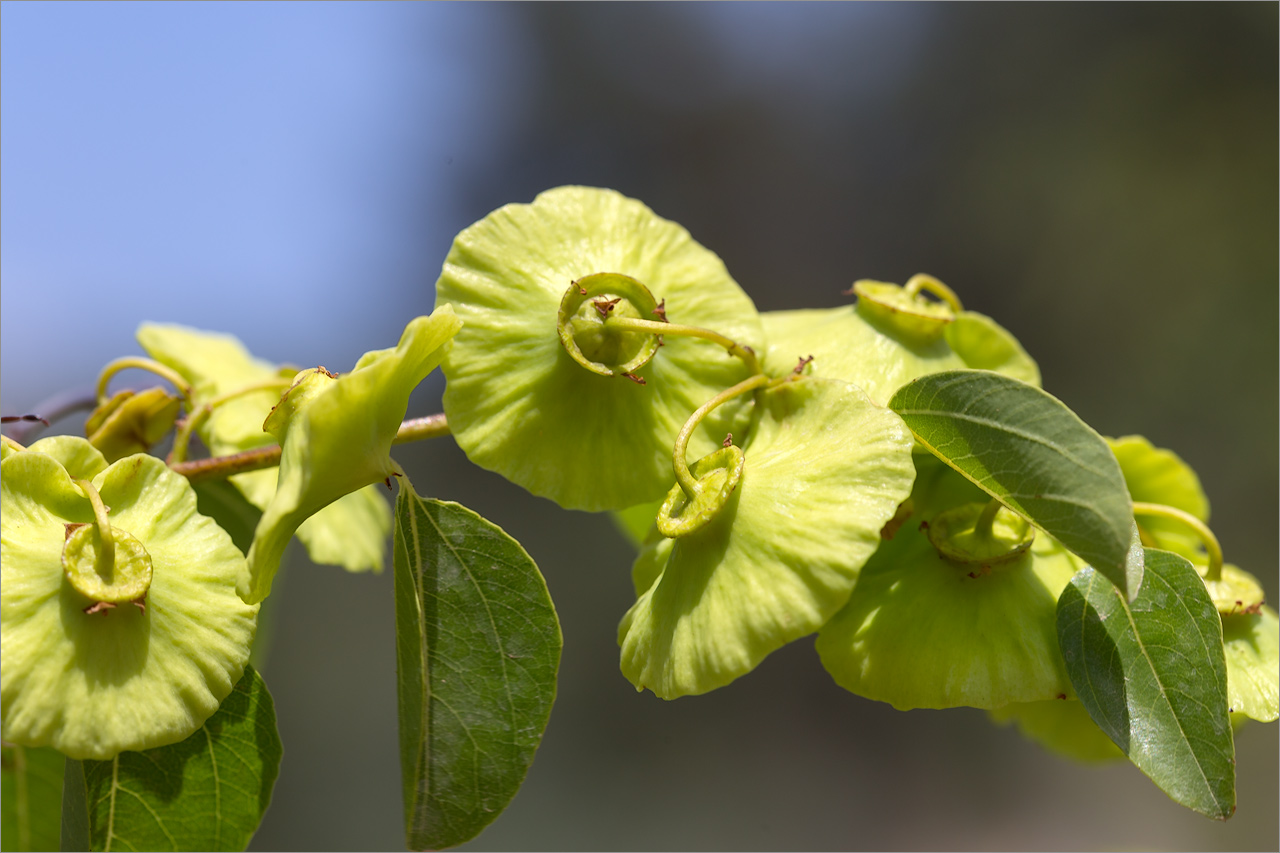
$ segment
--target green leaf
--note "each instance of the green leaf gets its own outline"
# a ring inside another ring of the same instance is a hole
[[[1055,397],[1022,382],[989,371],[952,371],[923,376],[897,391],[888,405],[907,422],[917,440],[933,453],[1010,508],[1018,512],[1098,570],[1131,598],[1141,583],[1141,564],[1128,559],[1133,527],[1132,504],[1119,466],[1104,440]]]
[[[61,849],[65,851],[90,851],[90,834],[84,766],[83,761],[67,758],[65,764],[62,798],[60,844]]]
[[[64,756],[50,748],[33,748],[7,744],[0,752],[0,772],[3,778],[0,788],[1,813],[0,830],[3,851],[46,851],[59,849]]]
[[[408,848],[418,850],[451,847],[476,836],[508,805],[526,775],[550,715],[562,642],[558,619],[541,574],[525,550],[499,528],[459,504],[419,498],[403,479],[397,504],[394,551],[401,762]]]
[[[82,761],[87,795],[90,839],[93,850],[244,850],[248,844],[268,807],[282,754],[271,697],[262,678],[249,666],[244,675],[217,711],[199,731],[180,743],[143,752],[124,752],[109,761]]]
[[[1144,581],[1131,605],[1093,569],[1086,568],[1074,577],[1058,601],[1057,626],[1059,642],[1073,686],[1094,721],[1128,755],[1131,761],[1177,802],[1213,818],[1226,819],[1235,811],[1234,745],[1228,716],[1226,668],[1221,621],[1201,579],[1188,561],[1170,552],[1146,549]]]

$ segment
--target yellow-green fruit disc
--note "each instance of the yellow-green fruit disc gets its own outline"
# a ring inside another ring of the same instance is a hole
[[[1228,706],[1234,715],[1243,715],[1262,722],[1275,722],[1280,715],[1280,622],[1274,609],[1264,606],[1257,612],[1250,614],[1223,615],[1222,620],[1227,669],[1228,693]]]
[[[740,482],[745,460],[742,450],[735,446],[729,446],[713,452],[691,466],[691,473],[698,487],[693,498],[685,494],[682,486],[678,484],[671,489],[659,510],[656,523],[659,533],[670,538],[677,538],[689,535],[704,526],[724,508]]]
[[[989,317],[977,312],[961,311],[945,329],[945,337],[950,347],[970,368],[994,371],[1037,387],[1042,383],[1038,366],[1013,335]]]
[[[769,344],[765,361],[766,371],[773,375],[784,375],[795,368],[800,359],[812,356],[814,360],[807,370],[811,375],[839,379],[860,386],[877,404],[884,405],[900,387],[913,379],[935,372],[966,368],[965,362],[951,350],[943,338],[937,337],[926,343],[873,324],[859,314],[854,305],[827,309],[806,309],[763,313],[761,317]]]
[[[150,555],[138,540],[124,530],[113,530],[114,558],[104,575],[99,566],[102,543],[96,524],[69,528],[63,551],[63,567],[69,583],[93,602],[119,603],[138,601],[144,597],[150,585],[153,571]]]
[[[1083,763],[1101,763],[1125,758],[1125,754],[1092,720],[1082,703],[1073,699],[1056,699],[1046,701],[1012,704],[989,712],[991,719],[998,724],[1016,724],[1023,735],[1056,754]]]
[[[353,370],[333,380],[322,373],[308,373],[296,389],[303,392],[276,425],[283,441],[277,488],[257,525],[247,560],[248,571],[238,589],[245,600],[256,604],[266,597],[288,543],[302,525],[342,499],[400,473],[389,452],[403,420],[411,393],[426,376],[437,367],[460,323],[448,306],[442,306],[430,315],[410,319],[396,347],[364,353]]]
[[[1073,693],[1057,646],[1056,605],[1060,592],[1083,564],[1047,535],[1037,534],[1029,552],[991,568],[956,563],[939,555],[914,517],[865,564],[847,605],[820,631],[816,645],[823,663],[838,684],[859,695],[905,709],[968,706],[990,709],[1013,703],[1046,700]]]
[[[174,325],[143,324],[136,337],[151,357],[170,367],[191,383],[197,406],[245,387],[281,380],[285,375],[296,378],[296,372],[253,357],[239,340],[229,335],[202,331]],[[382,570],[387,539],[392,527],[390,508],[375,486],[349,494],[311,516],[296,532],[314,562],[341,566],[350,571]],[[264,424],[288,386],[281,384],[278,389],[254,391],[231,399],[217,407],[198,432],[213,456],[228,455],[276,443],[276,438],[264,430]],[[239,474],[229,479],[251,504],[264,511],[275,492],[279,473],[275,468]]]
[[[1195,471],[1173,451],[1153,446],[1149,440],[1138,434],[1107,440],[1120,466],[1133,501],[1165,505],[1184,511],[1203,522],[1209,519],[1210,507]],[[1156,547],[1178,553],[1195,563],[1207,560],[1199,537],[1183,523],[1173,519],[1141,514],[1135,517],[1139,527],[1151,537]]]
[[[922,344],[937,339],[945,333],[945,327],[954,320],[954,311],[945,303],[933,301],[918,293],[912,294],[905,288],[895,284],[862,279],[854,284],[853,290],[858,299],[857,306],[860,315],[879,328],[895,337],[915,340]]]
[[[572,358],[587,369],[605,376],[632,373],[648,362],[661,344],[659,336],[637,331],[620,331],[609,326],[609,319],[616,318],[657,322],[658,303],[643,284],[627,276],[616,273],[596,273],[582,278],[566,289],[558,314],[558,330],[562,345]]]
[[[632,574],[639,597],[620,624],[621,669],[633,684],[668,699],[711,691],[750,671],[770,652],[817,629],[844,603],[863,563],[880,543],[879,532],[909,493],[914,474],[911,459],[911,435],[897,415],[875,405],[857,389],[839,381],[808,378],[763,394],[764,414],[747,445],[743,478],[723,510],[701,529],[678,539],[651,539],[642,549]]]
[[[145,610],[128,603],[92,615],[82,612],[88,601],[64,580],[61,560],[66,522],[93,522],[92,506],[71,483],[65,468],[44,452],[24,452],[5,458],[2,469],[0,637],[4,658],[0,681],[4,740],[28,746],[50,746],[76,759],[107,759],[124,750],[144,750],[180,741],[198,729],[230,692],[247,662],[256,624],[257,607],[243,605],[234,588],[245,561],[222,528],[196,512],[196,497],[189,484],[155,458],[138,455],[119,461],[93,478],[115,528],[131,534],[147,550],[154,567]]]
[[[1203,565],[1196,566],[1217,609],[1222,615],[1255,612],[1265,601],[1265,592],[1256,577],[1232,564],[1223,564],[1218,580],[1208,580],[1207,575],[1207,566]]]
[[[715,255],[695,242],[683,227],[659,217],[641,203],[610,190],[570,186],[541,193],[532,204],[506,205],[458,234],[436,286],[437,305],[451,304],[464,324],[442,366],[447,380],[443,403],[455,439],[473,462],[565,507],[592,510],[620,509],[662,498],[673,481],[671,451],[676,434],[692,412],[709,398],[748,376],[744,363],[706,340],[668,336],[651,360],[636,371],[645,386],[622,376],[599,376],[576,362],[563,347],[556,325],[561,302],[572,281],[597,273],[621,273],[643,284],[663,304],[670,322],[709,328],[762,353],[763,334],[754,306]],[[700,458],[720,446],[726,432],[742,431],[734,417],[745,405],[737,399],[716,410],[690,442],[690,458]]]
[[[58,435],[41,439],[31,445],[27,450],[50,456],[64,468],[71,479],[80,479],[91,480],[107,468],[108,463],[103,454],[86,439],[68,435]]]

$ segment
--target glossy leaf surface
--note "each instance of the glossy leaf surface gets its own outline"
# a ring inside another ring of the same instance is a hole
[[[1229,818],[1235,809],[1234,745],[1228,716],[1227,676],[1221,625],[1217,612],[1199,576],[1189,562],[1173,553],[1146,549],[1144,583],[1130,605],[1095,571],[1087,568],[1076,575],[1059,600],[1057,622],[1059,642],[1073,686],[1094,721],[1126,753],[1133,762],[1176,802],[1219,820]]]
[[[903,417],[919,442],[994,497],[1061,542],[1132,597],[1141,580],[1141,563],[1127,560],[1132,535],[1132,505],[1120,468],[1104,440],[1055,397],[1022,382],[989,371],[953,371],[923,376],[896,392],[888,405]]]
[[[248,845],[269,804],[282,753],[271,697],[262,678],[250,667],[216,713],[199,731],[180,743],[143,752],[125,752],[108,761],[82,761],[87,803],[89,833],[92,850],[243,850]],[[64,820],[74,821],[77,815],[65,813]]]
[[[43,851],[59,849],[63,770],[65,757],[51,748],[35,748],[5,745],[0,753],[0,764],[2,768],[0,837],[3,851]]]
[[[407,844],[410,849],[439,849],[457,845],[479,834],[511,801],[528,771],[552,710],[562,640],[558,620],[542,576],[525,550],[502,530],[461,505],[418,497],[405,483],[397,502],[394,550],[401,761]]]
[[[87,851],[91,849],[86,787],[84,765],[82,761],[69,758],[65,760],[62,796],[60,843],[60,849],[66,851]]]

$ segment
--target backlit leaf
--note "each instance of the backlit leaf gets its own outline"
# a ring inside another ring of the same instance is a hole
[[[0,789],[2,804],[2,821],[0,831],[3,851],[46,851],[59,849],[64,756],[53,749],[5,745],[0,753],[3,780]]]
[[[124,752],[109,761],[81,761],[86,792],[91,848],[96,850],[244,850],[248,844],[268,807],[282,754],[272,701],[262,678],[249,666],[232,692],[199,731],[180,743],[143,752]]]
[[[1220,619],[1202,580],[1188,561],[1172,553],[1147,548],[1143,583],[1132,603],[1127,603],[1096,571],[1086,568],[1075,576],[1059,598],[1057,621],[1059,642],[1072,684],[1092,718],[1135,764],[1175,801],[1213,818],[1226,819],[1235,811],[1234,747],[1227,703],[1227,676]]]
[[[1121,470],[1105,441],[1056,398],[1035,387],[990,371],[950,371],[920,377],[895,393],[888,405],[903,418],[921,444],[1011,509],[1017,511],[1094,567],[1131,598],[1141,582],[1141,562],[1128,559],[1133,525],[1132,505]]]
[[[452,847],[478,835],[509,804],[527,773],[552,710],[562,640],[558,620],[541,573],[524,549],[498,527],[458,504],[419,498],[404,480],[397,503],[394,548],[401,765],[408,848],[418,850]]]

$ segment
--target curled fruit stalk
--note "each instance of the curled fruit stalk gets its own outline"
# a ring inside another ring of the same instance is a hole
[[[126,369],[134,368],[148,371],[169,382],[190,405],[192,387],[177,371],[152,359],[136,357],[123,357],[108,363],[100,373],[96,389],[96,395],[100,405],[108,400],[106,392],[111,379],[118,373]]]
[[[998,500],[992,499],[986,503],[968,503],[940,513],[928,522],[927,537],[939,554],[953,562],[978,565],[986,572],[992,566],[1009,562],[1027,551],[1033,543],[1035,536],[1034,530],[1028,521],[1020,515],[1006,508]]]
[[[1218,581],[1222,576],[1223,556],[1220,544],[1208,526],[1202,521],[1184,510],[1161,504],[1135,501],[1133,505],[1135,515],[1154,516],[1178,521],[1195,532],[1206,549],[1209,561],[1206,576],[1207,580]]]
[[[713,330],[693,326],[612,315],[605,320],[605,327],[637,332],[648,332],[654,335],[699,338],[716,343],[724,347],[729,354],[742,360],[753,373],[759,373],[761,369],[758,357],[751,347],[740,344]]]
[[[167,461],[170,465],[186,461],[191,438],[205,423],[217,408],[227,403],[261,391],[284,392],[290,387],[291,380],[283,378],[250,384],[223,394],[195,408],[181,423],[175,436],[174,444]]]
[[[1261,609],[1265,600],[1265,592],[1256,578],[1246,571],[1230,564],[1225,564],[1220,544],[1205,522],[1183,510],[1162,504],[1134,501],[1134,515],[1174,520],[1194,532],[1204,547],[1207,557],[1207,565],[1192,559],[1194,566],[1203,579],[1210,596],[1219,612],[1224,615],[1253,614]],[[1145,539],[1153,537],[1139,525],[1139,534]]]
[[[929,293],[948,306],[954,314],[958,315],[964,311],[963,306],[957,294],[950,288],[935,278],[926,274],[915,274],[904,286],[905,295],[915,298],[922,292]]]
[[[88,613],[102,612],[122,603],[132,602],[145,610],[145,598],[152,581],[153,568],[151,556],[141,542],[125,531],[113,529],[109,519],[109,513],[92,481],[77,478],[73,483],[90,499],[95,519],[93,524],[67,523],[62,557],[62,565],[69,585],[92,602],[84,611]]]
[[[644,284],[629,276],[616,273],[595,273],[572,282],[563,297],[558,315],[557,330],[563,346],[574,360],[591,371],[606,376],[621,375],[636,379],[635,372],[651,360],[662,345],[664,336],[698,338],[719,344],[731,355],[742,360],[753,375],[761,372],[760,362],[753,349],[711,329],[669,322],[666,316],[665,301],[659,302]],[[650,320],[646,316],[658,316],[659,320]]]
[[[673,452],[673,467],[677,483],[669,492],[658,513],[657,528],[665,537],[674,538],[687,535],[701,528],[723,508],[742,479],[745,463],[742,450],[730,443],[699,460],[690,468],[687,461],[688,441],[709,412],[726,401],[768,385],[771,379],[763,374],[758,374],[725,390],[695,410],[677,436]]]
[[[563,347],[576,362],[594,373],[605,376],[631,376],[651,360],[661,344],[662,322],[652,323],[660,330],[655,334],[646,329],[635,330],[611,321],[631,321],[658,311],[658,302],[644,284],[627,275],[603,272],[588,275],[570,283],[562,298],[557,317],[557,331]]]

